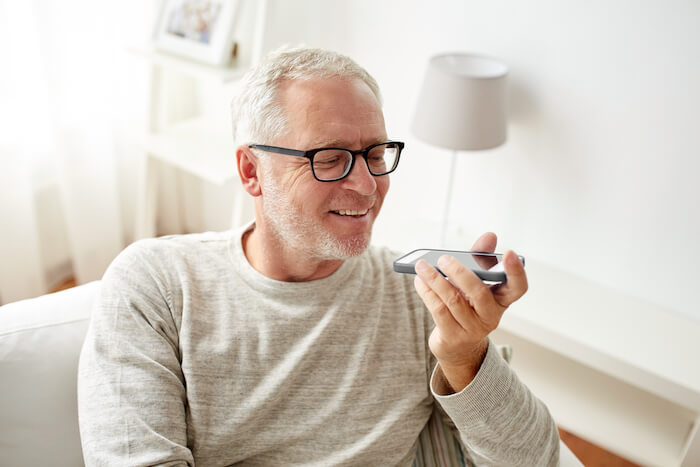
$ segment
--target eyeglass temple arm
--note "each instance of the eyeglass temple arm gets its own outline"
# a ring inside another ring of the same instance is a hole
[[[303,151],[291,149],[284,148],[275,146],[263,145],[254,144],[247,147],[263,150],[263,151],[270,152],[287,155],[303,157],[307,157],[307,154]]]

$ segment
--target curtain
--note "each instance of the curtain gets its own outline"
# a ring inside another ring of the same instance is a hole
[[[152,21],[153,3],[132,0],[117,2],[26,0],[0,0],[0,188],[0,304],[42,294],[70,276],[80,283],[99,279],[108,265],[131,238],[137,168],[147,119],[148,69],[144,59],[130,54],[125,46],[129,41],[147,39]]]

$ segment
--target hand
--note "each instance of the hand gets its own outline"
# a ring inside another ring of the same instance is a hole
[[[507,307],[521,297],[527,290],[527,277],[523,266],[514,251],[507,251],[503,258],[507,282],[491,286],[487,285],[472,272],[450,256],[442,256],[438,261],[438,266],[448,276],[449,280],[445,278],[427,263],[421,259],[416,265],[415,288],[430,312],[436,325],[429,339],[429,347],[438,360],[440,368],[453,391],[459,392],[471,382],[476,375],[485,356],[488,345],[488,336],[498,325]],[[477,240],[471,249],[479,251],[494,252],[497,240],[496,234],[486,233]]]

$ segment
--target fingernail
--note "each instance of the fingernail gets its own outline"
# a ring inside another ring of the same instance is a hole
[[[437,263],[439,267],[444,267],[448,265],[451,262],[452,258],[451,256],[447,255],[443,255],[437,260],[439,261]]]
[[[421,260],[416,263],[415,268],[416,272],[418,272],[425,271],[428,267],[428,263],[423,260]]]

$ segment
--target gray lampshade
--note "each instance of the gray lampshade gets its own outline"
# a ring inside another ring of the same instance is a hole
[[[468,54],[455,53],[434,56],[430,59],[418,100],[411,130],[416,136],[428,143],[455,150],[477,150],[493,148],[506,142],[506,78],[508,70],[506,65],[488,57]]]

